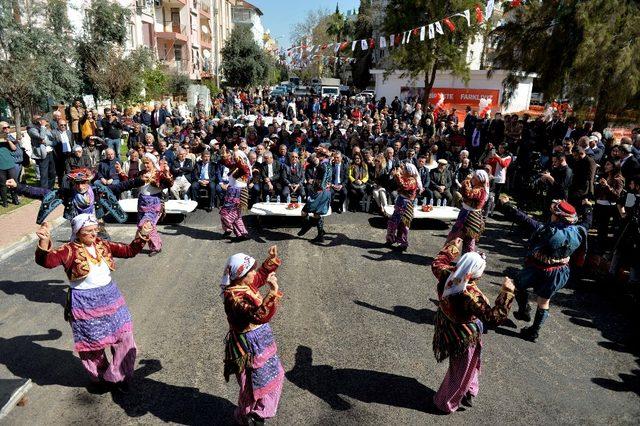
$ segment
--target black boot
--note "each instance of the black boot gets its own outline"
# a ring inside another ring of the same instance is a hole
[[[515,294],[515,298],[518,305],[518,310],[514,312],[514,317],[519,320],[526,322],[531,322],[531,308],[528,302],[528,292],[525,290],[520,290],[516,289]]]
[[[324,237],[326,233],[325,233],[323,225],[323,221],[322,217],[318,219],[318,221],[316,225],[318,233],[316,237],[310,241],[317,243],[321,243],[324,242]]]
[[[544,309],[538,308],[536,312],[533,324],[529,327],[526,327],[521,330],[521,337],[526,340],[533,342],[535,342],[539,336],[539,332],[542,325],[545,322],[549,315],[549,309]]]
[[[13,190],[10,191],[12,197],[12,201],[14,205],[19,205],[20,203],[20,202],[17,191]]]
[[[302,236],[306,234],[313,226],[313,224],[308,216],[304,220],[303,224],[301,228],[298,232],[297,234],[298,236]]]
[[[473,400],[474,396],[469,392],[467,392],[461,401],[461,404],[467,407],[472,407],[473,405]]]

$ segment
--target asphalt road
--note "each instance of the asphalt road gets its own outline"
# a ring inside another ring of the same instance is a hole
[[[640,414],[640,354],[636,322],[620,310],[617,301],[592,283],[579,283],[563,290],[552,302],[552,310],[539,343],[534,344],[518,339],[514,323],[484,336],[480,393],[473,408],[447,416],[433,414],[430,400],[445,374],[446,364],[436,364],[432,352],[435,281],[428,264],[443,242],[447,229],[437,223],[423,225],[411,233],[409,251],[401,256],[384,249],[384,220],[364,214],[332,215],[327,221],[328,241],[323,247],[295,237],[295,224],[272,223],[254,240],[233,244],[223,240],[217,214],[198,211],[180,223],[160,227],[165,245],[162,255],[117,261],[115,276],[132,312],[139,357],[132,393],[124,396],[90,394],[85,388],[88,380],[72,347],[71,329],[63,320],[65,277],[63,269],[47,270],[34,265],[32,246],[0,263],[0,379],[31,378],[35,385],[29,392],[27,406],[15,408],[4,421],[8,424],[158,424],[164,422],[187,424],[229,424],[238,389],[236,382],[225,383],[222,374],[223,338],[228,330],[217,285],[227,256],[241,250],[262,260],[270,244],[277,243],[284,262],[277,275],[285,296],[272,324],[287,377],[278,415],[272,423],[280,425],[473,423],[478,424],[636,424]],[[479,247],[488,254],[489,266],[480,286],[493,300],[506,270],[512,273],[521,265],[522,235],[505,223],[491,223]],[[115,240],[128,241],[134,236],[134,225],[108,225]],[[62,227],[53,234],[60,242],[68,237],[68,228]]]

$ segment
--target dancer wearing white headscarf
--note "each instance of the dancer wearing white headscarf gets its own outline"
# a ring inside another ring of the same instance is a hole
[[[275,245],[269,248],[269,257],[258,268],[254,258],[243,253],[238,253],[230,257],[227,261],[220,284],[226,314],[230,329],[225,342],[224,376],[228,382],[230,375],[235,375],[240,387],[238,402],[234,417],[238,424],[261,424],[264,420],[275,416],[278,406],[284,380],[284,371],[279,358],[275,341],[269,322],[275,313],[282,294],[279,290],[277,278],[275,272],[281,263]],[[262,286],[269,286],[269,292],[264,296],[259,292]]]
[[[438,281],[437,291],[439,302],[435,320],[435,329],[433,343],[433,352],[438,363],[449,357],[449,367],[442,383],[434,398],[434,403],[439,410],[448,413],[456,411],[460,405],[472,406],[472,398],[478,395],[483,328],[496,326],[507,318],[514,296],[514,285],[510,278],[505,277],[503,285],[493,307],[490,306],[488,300],[477,286],[478,281],[483,275],[486,265],[485,256],[474,251],[464,254],[455,262],[460,253],[463,242],[461,238],[456,238],[447,243],[433,261],[432,270]]]
[[[83,365],[96,385],[115,385],[117,389],[125,391],[133,374],[137,348],[133,337],[131,316],[123,296],[111,275],[115,267],[114,258],[128,258],[136,256],[146,244],[152,225],[146,221],[130,244],[116,243],[98,238],[98,221],[93,214],[78,214],[71,221],[73,240],[57,248],[52,248],[49,225],[45,221],[37,232],[39,240],[34,259],[38,265],[48,268],[63,266],[70,282],[65,309],[65,319],[70,322],[74,340],[74,348],[78,353]],[[108,347],[111,353],[110,361],[104,352]]]
[[[225,166],[229,168],[229,183],[220,212],[220,216],[223,229],[226,236],[234,233],[236,241],[246,240],[249,237],[242,218],[242,212],[248,208],[249,195],[247,186],[252,177],[252,172],[248,158],[244,152],[240,150],[234,150],[232,156],[225,147],[223,147],[221,160]]]
[[[412,163],[403,163],[400,167],[393,170],[392,175],[396,180],[398,187],[398,194],[392,215],[388,220],[386,240],[386,245],[390,248],[402,252],[406,250],[408,246],[408,237],[410,225],[413,218],[414,212],[413,200],[415,199],[417,190],[422,188],[421,180],[417,168]]]
[[[487,172],[483,170],[476,170],[470,179],[463,180],[460,190],[463,198],[463,202],[457,219],[447,237],[447,242],[457,238],[462,238],[463,242],[463,253],[475,251],[476,244],[484,230],[485,223],[483,213],[483,208],[489,197],[489,192],[490,178]]]

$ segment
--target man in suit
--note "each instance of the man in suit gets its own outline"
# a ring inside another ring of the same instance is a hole
[[[484,139],[483,120],[475,120],[475,127],[471,133],[471,137],[469,149],[471,159],[473,164],[477,164],[484,147]]]
[[[171,193],[174,198],[179,200],[181,191],[184,195],[184,200],[188,199],[188,192],[191,186],[191,182],[190,181],[194,167],[192,160],[186,157],[186,150],[183,148],[179,148],[177,152],[178,152],[176,159],[171,163],[171,173],[174,178],[174,183],[170,190]]]
[[[632,145],[628,144],[620,144],[620,150],[622,154],[621,163],[621,172],[626,181],[627,180],[640,174],[640,162],[633,154],[633,150]]]
[[[453,197],[451,191],[452,183],[453,183],[451,174],[448,168],[448,164],[447,160],[442,159],[438,160],[438,164],[437,168],[431,171],[431,177],[430,188],[433,193],[434,202],[438,205],[440,204],[442,199],[446,199],[447,205],[451,205]]]
[[[39,116],[35,116],[32,124],[26,129],[30,138],[32,146],[32,156],[36,163],[39,173],[40,183],[40,187],[49,189],[53,189],[55,185],[56,174],[52,142],[53,137],[51,131],[46,127],[47,121],[43,118]]]
[[[418,159],[418,170],[420,177],[422,185],[423,191],[417,195],[420,203],[422,198],[426,198],[428,204],[433,197],[433,194],[430,188],[431,178],[430,174],[430,170],[426,164],[426,157],[421,155]]]
[[[59,186],[62,187],[63,181],[65,174],[65,165],[69,157],[73,156],[73,152],[75,144],[73,135],[69,128],[66,120],[60,119],[58,122],[58,130],[52,131],[52,143],[55,168]]]
[[[282,193],[282,166],[278,161],[274,161],[273,155],[270,151],[266,151],[264,155],[264,162],[261,169],[262,193],[263,198],[266,199],[267,195],[273,200]]]
[[[473,114],[471,106],[466,106],[466,113],[463,125],[464,132],[466,140],[466,146],[469,147],[471,146],[471,138],[473,131],[475,128],[475,124],[476,118]]]
[[[333,171],[332,175],[331,188],[332,199],[336,200],[338,204],[337,211],[339,214],[343,212],[343,206],[347,196],[347,191],[346,187],[347,179],[347,167],[344,163],[342,154],[337,150],[333,155],[332,165]]]
[[[284,165],[282,199],[285,200],[290,196],[292,200],[297,198],[298,196],[302,199],[305,199],[304,177],[305,172],[300,163],[299,154],[295,152],[289,153],[289,165]]]
[[[209,193],[209,205],[204,209],[208,212],[211,212],[213,208],[215,200],[215,187],[216,183],[215,170],[215,164],[211,162],[211,155],[208,150],[201,153],[201,159],[196,164],[193,170],[191,181],[191,197],[194,201],[198,199],[198,193],[201,188],[207,189]]]
[[[215,191],[215,205],[220,206],[224,199],[229,183],[229,177],[230,171],[228,167],[220,161],[216,164],[215,169],[216,182]]]
[[[157,132],[159,127],[165,123],[166,118],[171,118],[171,117],[167,110],[165,105],[160,106],[160,103],[155,103],[153,111],[151,113],[151,128],[154,135],[157,140]]]

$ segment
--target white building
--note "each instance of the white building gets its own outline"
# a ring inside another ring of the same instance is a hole
[[[236,0],[235,4],[232,8],[232,21],[234,25],[248,25],[253,33],[254,39],[259,46],[263,47],[263,36],[265,32],[263,25],[261,21],[262,12],[260,9],[248,2],[243,0]]]

